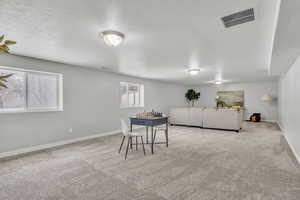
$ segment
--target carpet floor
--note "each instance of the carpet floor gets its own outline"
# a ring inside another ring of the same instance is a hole
[[[170,143],[168,148],[163,145],[155,145],[155,154],[151,156],[149,144],[146,148],[147,156],[143,155],[141,146],[137,152],[134,148],[129,151],[128,158],[124,160],[125,146],[121,154],[116,153],[121,141],[121,135],[108,136],[100,138],[52,149],[0,161],[0,200],[7,200],[70,200],[188,200],[300,200],[300,169],[277,125],[270,123],[258,123],[244,122],[243,131],[239,133],[177,126],[170,128]],[[157,138],[163,140],[163,134]]]

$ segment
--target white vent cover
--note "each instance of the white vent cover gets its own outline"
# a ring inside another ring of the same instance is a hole
[[[222,17],[222,20],[226,28],[228,28],[237,25],[252,21],[256,20],[255,19],[254,13],[254,9],[252,8],[232,14],[224,17]]]

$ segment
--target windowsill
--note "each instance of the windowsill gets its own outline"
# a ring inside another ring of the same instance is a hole
[[[31,110],[10,110],[0,111],[0,114],[10,114],[23,113],[27,113],[42,112],[61,112],[64,110],[62,109],[33,109]]]

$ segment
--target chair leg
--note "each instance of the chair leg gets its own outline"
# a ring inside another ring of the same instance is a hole
[[[132,137],[130,137],[130,146],[131,150],[133,147],[132,141]]]
[[[146,143],[148,144],[149,143],[148,140],[148,125],[146,128]]]
[[[126,147],[125,159],[126,161],[127,157],[128,151],[131,139],[133,138],[129,137],[128,136],[127,149]]]
[[[124,135],[119,149],[118,153],[120,153],[125,139],[125,137]]]
[[[141,140],[144,154],[145,156],[146,154],[144,145],[143,136],[141,136]]]
[[[138,151],[138,139],[137,135],[135,139],[136,143],[136,151]]]
[[[157,130],[155,130],[153,144],[155,141]]]
[[[166,143],[166,147],[168,147],[168,134],[166,129],[165,131]]]

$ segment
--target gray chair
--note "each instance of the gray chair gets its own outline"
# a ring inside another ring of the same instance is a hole
[[[154,141],[155,143],[156,135],[157,133],[162,132],[165,134],[166,141],[166,145],[168,148],[168,140],[167,129],[165,125],[161,126],[154,127],[154,132],[155,130],[154,135]]]
[[[168,148],[168,137],[167,133],[168,135],[167,131],[167,127],[166,126],[168,125],[160,125],[162,126],[158,126],[154,128],[155,132],[154,133],[154,141],[155,143],[156,134],[159,132],[163,132],[165,135],[166,141],[166,145]],[[164,117],[167,115],[163,114],[161,115]]]
[[[125,139],[127,138],[127,144],[125,156],[125,161],[127,158],[128,151],[129,149],[129,145],[132,145],[132,138],[136,137],[135,138],[136,144],[136,150],[138,150],[138,137],[140,137],[141,138],[142,146],[144,154],[145,156],[146,154],[144,144],[143,137],[143,133],[134,132],[130,132],[128,128],[128,124],[124,121],[126,120],[121,119],[121,125],[123,137],[119,150],[119,154],[120,153]]]

